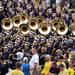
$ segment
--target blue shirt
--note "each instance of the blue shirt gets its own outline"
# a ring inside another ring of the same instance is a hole
[[[30,68],[29,64],[22,64],[22,66],[21,66],[23,70],[24,74],[25,75],[30,75]]]

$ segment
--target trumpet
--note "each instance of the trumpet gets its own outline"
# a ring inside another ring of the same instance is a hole
[[[30,19],[28,24],[29,24],[30,29],[35,30],[39,29],[38,28],[38,25],[36,19],[37,18],[32,18]]]
[[[38,29],[41,34],[44,35],[48,35],[49,34],[51,30],[51,26],[46,22],[44,22],[40,24],[39,29]]]
[[[12,18],[14,26],[17,27],[19,27],[22,23],[22,21],[20,15],[17,15]]]
[[[20,25],[20,32],[24,35],[28,35],[30,31],[29,26],[28,24],[24,24],[24,23]]]
[[[2,28],[5,30],[11,30],[13,27],[13,23],[11,19],[9,18],[4,18],[1,23]]]

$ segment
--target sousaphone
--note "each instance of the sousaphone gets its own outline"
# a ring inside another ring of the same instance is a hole
[[[22,23],[22,21],[20,15],[17,15],[12,18],[14,26],[17,27],[19,27]]]
[[[56,31],[56,27],[59,27],[57,26],[61,23],[60,22],[59,18],[56,17],[56,18],[52,20],[52,30]]]
[[[45,19],[43,16],[40,15],[36,17],[37,23],[39,25],[46,20]]]
[[[22,22],[23,23],[27,24],[28,22],[28,17],[27,13],[23,12],[24,13],[20,13],[21,18]]]
[[[48,35],[49,34],[51,30],[51,26],[46,22],[42,22],[44,23],[41,23],[38,30],[40,33],[40,34],[44,35]]]
[[[4,18],[1,23],[2,28],[5,30],[11,30],[13,27],[13,23],[11,19],[9,18]]]
[[[30,18],[29,20],[29,24],[28,22],[30,29],[35,30],[39,29],[38,28],[38,26],[36,18]]]
[[[24,24],[24,23],[20,25],[20,31],[23,35],[27,36],[28,35],[30,31],[29,26],[28,24]]]
[[[60,35],[65,35],[68,31],[68,26],[64,23],[61,22],[59,26],[57,28],[57,33]]]

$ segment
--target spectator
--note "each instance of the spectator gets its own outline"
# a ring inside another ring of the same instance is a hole
[[[50,70],[50,75],[54,74],[52,75],[58,75],[60,71],[60,70],[57,66],[55,61],[53,61],[52,64],[52,66]]]
[[[57,75],[68,75],[68,70],[64,68],[66,67],[62,64],[59,65],[60,73]]]
[[[11,75],[24,75],[24,74],[21,69],[21,64],[19,63],[16,64],[16,69],[11,72]]]
[[[33,55],[29,63],[30,65],[30,75],[38,75],[38,71],[39,61],[39,57],[35,48],[32,48],[31,51]]]
[[[62,64],[65,66],[66,69],[66,66],[63,60],[63,56],[60,56],[57,63],[58,67],[61,63]]]
[[[46,62],[45,63],[44,68],[41,73],[43,74],[41,75],[49,75],[49,73],[51,66],[52,62],[51,64],[51,59],[50,55],[46,55],[45,58]]]
[[[21,66],[24,73],[24,75],[30,75],[30,67],[28,63],[28,59],[29,58],[25,57],[23,59],[23,64]]]

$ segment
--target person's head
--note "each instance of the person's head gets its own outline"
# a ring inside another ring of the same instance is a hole
[[[56,66],[56,61],[53,61],[52,63],[52,67],[56,67],[57,65]]]
[[[47,47],[52,47],[52,43],[47,43]]]
[[[33,47],[31,50],[31,51],[33,55],[37,53],[36,48]]]
[[[45,47],[41,47],[41,53],[45,52],[46,50],[46,48]]]
[[[75,64],[74,65],[73,63],[72,68],[75,72]]]
[[[47,62],[50,61],[51,57],[50,55],[46,55],[45,58],[46,63]]]
[[[17,62],[16,65],[16,69],[20,69],[21,67],[21,63]]]
[[[60,56],[59,58],[59,62],[63,62],[63,56]]]
[[[63,64],[60,64],[59,67],[60,71],[63,71],[65,68]]]
[[[64,59],[68,59],[69,57],[69,53],[65,53],[64,55]]]
[[[28,58],[26,57],[24,57],[23,60],[24,63],[28,63]]]

